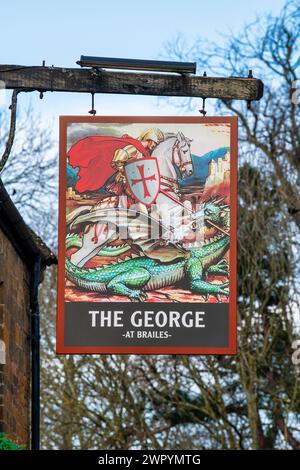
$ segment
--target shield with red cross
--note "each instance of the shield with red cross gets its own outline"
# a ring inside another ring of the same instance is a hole
[[[127,182],[134,197],[140,202],[148,206],[154,203],[160,190],[160,174],[157,160],[154,156],[150,158],[144,158],[131,161],[125,165],[124,169]]]

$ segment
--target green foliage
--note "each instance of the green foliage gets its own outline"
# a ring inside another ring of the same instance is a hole
[[[22,450],[22,447],[10,441],[4,433],[0,433],[0,451],[3,450]]]

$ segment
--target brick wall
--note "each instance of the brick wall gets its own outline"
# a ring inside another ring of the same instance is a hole
[[[6,352],[6,363],[0,366],[0,432],[5,432],[12,441],[29,447],[30,425],[30,382],[31,378],[30,365],[30,342],[29,338],[30,330],[29,301],[29,272],[10,242],[0,229],[0,340],[4,341]]]

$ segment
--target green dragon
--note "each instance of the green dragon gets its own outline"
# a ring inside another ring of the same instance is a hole
[[[135,257],[104,266],[93,268],[77,267],[66,257],[66,277],[80,288],[85,290],[98,292],[102,294],[111,294],[126,296],[132,301],[144,301],[147,297],[146,291],[151,291],[187,281],[189,289],[193,292],[204,295],[207,300],[209,295],[214,295],[219,302],[222,294],[228,297],[229,293],[228,288],[229,282],[216,284],[206,281],[208,274],[216,274],[228,276],[228,264],[223,257],[229,248],[229,235],[225,234],[229,227],[229,209],[222,201],[214,199],[205,203],[203,207],[205,226],[211,226],[211,221],[224,231],[217,231],[212,238],[207,240],[199,247],[194,247],[187,251],[183,258],[174,260],[170,262],[164,262],[145,256]],[[67,249],[73,246],[80,246],[80,240],[76,234],[69,234],[66,239],[66,245]],[[125,252],[131,247],[127,244],[118,247],[118,253]]]

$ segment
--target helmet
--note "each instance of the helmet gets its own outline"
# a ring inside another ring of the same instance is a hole
[[[158,144],[164,140],[164,136],[161,130],[157,128],[151,128],[144,131],[143,132],[138,138],[138,140],[142,141],[143,140],[151,140]]]

